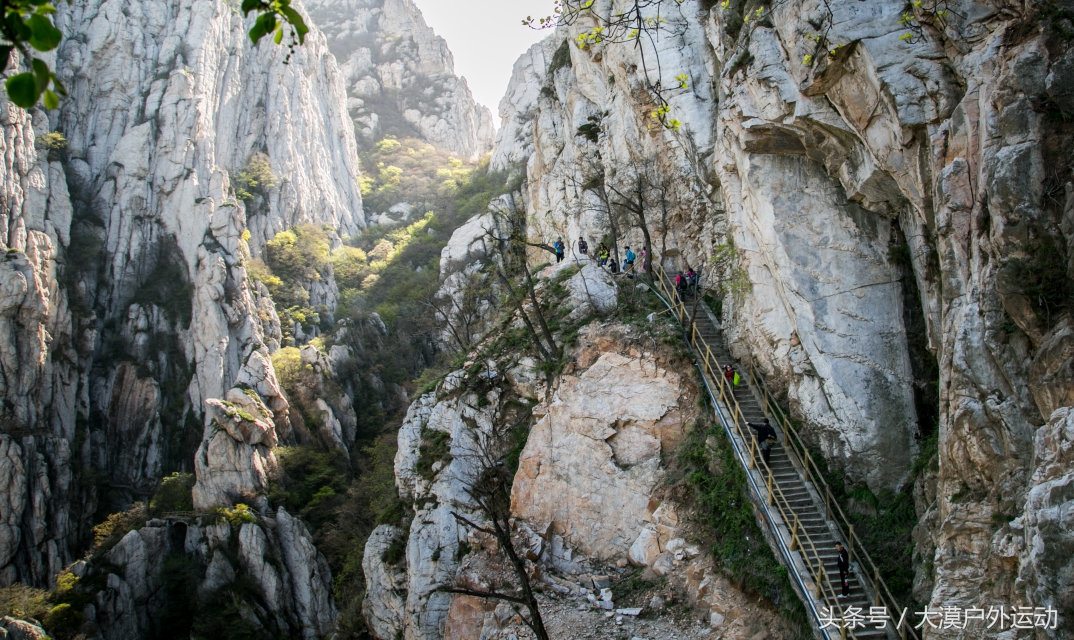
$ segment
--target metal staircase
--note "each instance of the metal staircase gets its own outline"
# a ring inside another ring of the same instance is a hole
[[[794,427],[768,393],[758,373],[736,367],[742,379],[738,387],[727,383],[721,371],[724,364],[734,365],[714,316],[704,303],[680,300],[670,277],[657,265],[653,265],[653,290],[677,318],[694,353],[712,404],[732,443],[736,458],[745,467],[753,501],[758,507],[775,548],[805,604],[816,632],[822,638],[900,638],[904,640],[920,638],[902,607],[894,600],[820,473]],[[747,422],[760,423],[767,416],[780,437],[766,466]],[[842,543],[851,556],[850,594],[841,599],[835,542]]]

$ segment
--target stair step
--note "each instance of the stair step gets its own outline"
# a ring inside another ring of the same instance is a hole
[[[771,482],[785,518],[789,517],[788,528],[797,525],[797,531],[806,544],[802,552],[809,563],[820,563],[832,584],[838,589],[838,555],[834,548],[837,538],[833,531],[824,506],[816,503],[811,485],[803,479],[784,445],[784,434],[779,432],[779,443],[770,451],[768,465],[758,462],[757,466],[763,483]],[[693,317],[687,318],[686,328],[693,333],[698,352],[711,354],[721,366],[729,364],[743,376],[741,383],[730,389],[732,397],[726,399],[733,409],[738,411],[745,422],[760,423],[767,417],[766,408],[745,378],[744,368],[731,356],[719,324],[711,319],[709,313],[698,307]],[[835,603],[836,609],[845,610],[848,606],[867,612],[872,603],[865,592],[860,577],[851,579],[850,596]],[[847,636],[871,640],[875,638],[888,638],[887,632],[874,626],[859,626],[848,630]],[[721,371],[713,371],[711,377],[706,373],[706,378],[713,387],[722,393],[727,389]],[[749,448],[753,445],[752,431],[744,424],[740,424],[744,442],[737,437],[734,439]],[[687,298],[687,311],[693,304],[693,298]],[[761,491],[763,496],[767,488],[762,485]],[[841,612],[834,612],[837,620]],[[837,628],[833,637],[839,636]]]

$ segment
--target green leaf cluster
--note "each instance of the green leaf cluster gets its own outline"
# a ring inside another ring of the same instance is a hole
[[[419,475],[428,480],[432,480],[437,470],[433,469],[438,461],[445,466],[453,459],[450,449],[451,439],[450,434],[437,430],[422,428],[419,449],[419,455],[414,468]]]
[[[30,69],[10,76],[5,82],[5,89],[10,100],[19,107],[30,108],[42,99],[46,108],[53,109],[59,105],[59,97],[67,92],[46,63],[30,51],[48,52],[58,47],[63,35],[53,23],[54,6],[46,0],[5,0],[3,20],[0,24],[0,36],[4,39],[0,43],[0,72],[7,71],[12,52],[17,50],[28,61]]]
[[[93,527],[94,538],[93,555],[98,556],[108,551],[128,533],[145,525],[149,518],[149,512],[144,502],[137,502],[125,511],[111,514],[102,522]]]
[[[253,199],[255,195],[266,196],[269,189],[275,188],[278,184],[278,178],[272,171],[269,157],[264,153],[259,152],[252,155],[244,168],[236,174],[234,179],[236,190],[236,196],[241,200],[247,201]]]
[[[152,514],[162,514],[170,512],[193,512],[192,489],[195,483],[195,476],[191,473],[174,472],[162,480],[160,487],[150,500],[149,509]]]
[[[55,6],[47,0],[3,0],[0,24],[0,72],[6,72],[13,52],[18,51],[28,62],[29,70],[12,75],[5,82],[5,90],[10,100],[19,107],[29,109],[41,101],[47,110],[59,107],[60,96],[66,95],[66,90],[47,63],[34,55],[33,51],[47,52],[56,49],[64,36],[54,23]],[[302,44],[309,29],[302,15],[291,6],[291,0],[243,0],[241,6],[243,14],[257,13],[258,17],[248,33],[250,39],[255,45],[265,36],[271,33],[275,44],[282,44],[286,32],[290,33],[288,60],[295,45]]]
[[[302,44],[309,29],[301,15],[291,5],[291,0],[243,0],[241,7],[243,14],[248,15],[252,12],[259,13],[254,25],[248,33],[251,42],[256,45],[265,35],[273,34],[273,42],[277,45],[281,44],[283,40],[285,29],[289,30],[292,41],[290,47],[296,44]]]
[[[240,502],[233,507],[222,507],[217,510],[217,513],[232,526],[241,526],[242,524],[253,523],[257,522],[257,517],[249,506]]]

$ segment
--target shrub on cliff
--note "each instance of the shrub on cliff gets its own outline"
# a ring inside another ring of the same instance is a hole
[[[32,618],[39,619],[45,616],[50,608],[48,591],[24,585],[20,583],[15,583],[7,587],[0,588],[0,617],[8,616],[18,619],[25,619]]]
[[[105,553],[113,547],[129,532],[143,527],[149,518],[149,512],[144,502],[137,502],[125,511],[111,514],[102,522],[93,527],[94,541],[92,552],[95,557]]]
[[[175,472],[163,479],[159,488],[151,499],[149,504],[150,512],[155,515],[170,512],[193,512],[192,491],[195,481],[194,474]]]

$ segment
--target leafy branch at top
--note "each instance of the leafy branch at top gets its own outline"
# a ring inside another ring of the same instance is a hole
[[[53,25],[52,16],[57,9],[45,0],[0,0],[3,16],[0,22],[0,72],[6,72],[10,64],[12,53],[17,50],[30,64],[30,70],[10,76],[5,82],[5,89],[12,102],[27,109],[42,99],[47,109],[57,108],[60,95],[66,95],[65,89],[45,62],[35,56],[32,51],[48,52],[56,48],[62,39],[62,33]]]
[[[955,17],[963,17],[952,9],[948,0],[913,0],[908,2],[899,20],[899,25],[907,30],[900,36],[900,40],[913,44],[920,41],[924,36],[924,30],[926,26],[933,28],[942,33],[946,32]]]
[[[598,6],[595,0],[555,0],[553,15],[537,18],[528,15],[521,23],[531,28],[540,29],[577,26],[581,28],[574,40],[579,49],[590,51],[607,44],[633,43],[641,58],[645,83],[656,103],[648,115],[665,128],[676,130],[681,126],[681,122],[669,116],[671,111],[666,94],[669,88],[663,88],[661,78],[651,78],[646,58],[646,48],[643,41],[649,42],[649,55],[656,57],[655,68],[660,69],[659,51],[656,41],[661,31],[668,30],[670,23],[664,12],[665,6],[680,7],[686,0],[633,0],[626,2],[621,10],[606,9]],[[690,78],[686,73],[680,73],[675,78],[675,83],[671,90],[682,90],[689,88]]]
[[[31,108],[41,101],[47,110],[59,107],[60,96],[66,95],[66,90],[46,62],[37,57],[34,52],[46,52],[57,49],[64,35],[54,24],[55,6],[47,0],[0,0],[0,73],[5,73],[11,65],[12,54],[16,51],[28,62],[29,70],[9,76],[5,82],[5,90],[11,102],[23,108]],[[309,29],[300,13],[291,6],[291,0],[243,0],[241,7],[243,14],[257,13],[258,17],[248,33],[252,43],[257,44],[261,38],[271,33],[275,44],[281,44],[287,31],[290,35],[288,59],[296,44],[302,44]]]
[[[277,45],[281,44],[284,38],[285,28],[290,32],[289,50],[293,51],[294,45],[304,43],[304,39],[309,30],[302,16],[291,5],[291,0],[243,0],[241,8],[245,17],[253,11],[259,14],[248,34],[251,41],[256,45],[263,36],[273,33],[273,42]]]

